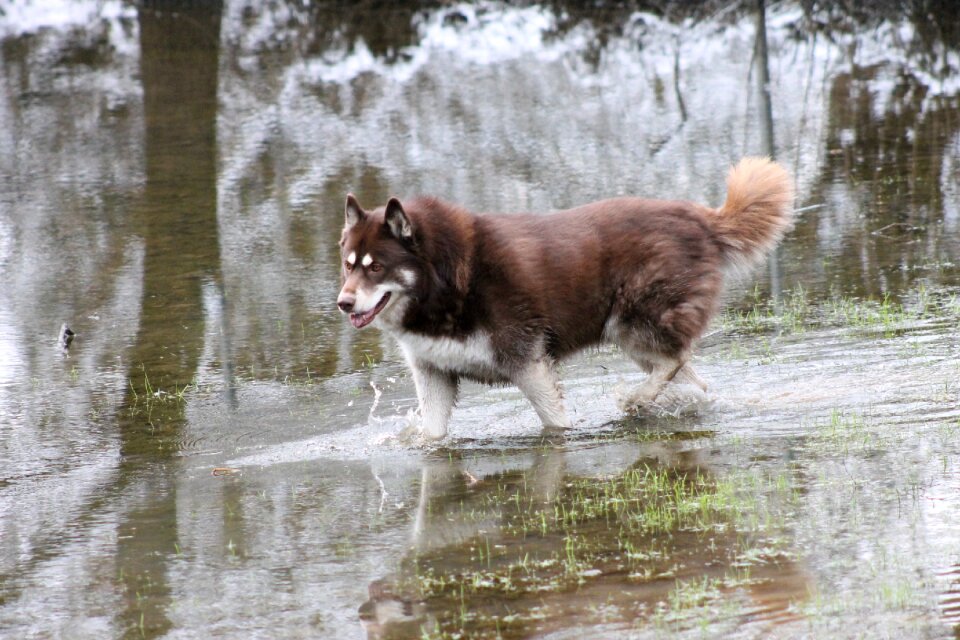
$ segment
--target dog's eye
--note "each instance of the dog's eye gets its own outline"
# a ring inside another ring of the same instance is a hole
[[[346,261],[343,263],[345,271],[349,272],[353,270],[353,265],[350,263]]]
[[[369,267],[370,271],[373,272],[378,272],[382,271],[383,267],[380,263],[373,262]]]

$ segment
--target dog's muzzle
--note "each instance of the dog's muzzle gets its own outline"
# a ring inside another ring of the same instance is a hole
[[[346,313],[352,312],[356,302],[356,296],[351,294],[341,293],[338,298],[337,303],[340,310]]]

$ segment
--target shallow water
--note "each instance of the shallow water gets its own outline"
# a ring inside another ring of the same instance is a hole
[[[572,432],[546,435],[516,389],[467,386],[446,440],[434,449],[409,448],[394,437],[415,405],[412,384],[395,346],[375,331],[355,332],[335,310],[343,195],[352,190],[369,207],[394,194],[434,193],[477,210],[551,210],[625,192],[720,203],[725,167],[742,155],[763,153],[754,16],[738,10],[662,15],[617,6],[586,17],[572,4],[356,8],[231,2],[167,13],[111,1],[4,5],[0,23],[0,635],[12,637],[488,637],[955,637],[960,624],[960,345],[960,51],[960,20],[947,8],[931,22],[899,14],[807,16],[793,3],[777,4],[766,15],[775,153],[797,179],[799,220],[768,267],[730,287],[730,308],[701,344],[695,365],[710,391],[675,387],[656,411],[623,417],[614,398],[643,376],[608,348],[582,354],[562,367]],[[62,322],[78,334],[66,354],[56,344]]]

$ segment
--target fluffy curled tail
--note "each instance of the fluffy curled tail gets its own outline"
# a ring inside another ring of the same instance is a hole
[[[783,236],[792,226],[792,204],[794,196],[793,182],[782,166],[767,158],[746,157],[731,169],[727,177],[727,196],[724,205],[714,212],[713,225],[724,251],[728,264],[738,267],[749,267],[758,262],[777,245]]]

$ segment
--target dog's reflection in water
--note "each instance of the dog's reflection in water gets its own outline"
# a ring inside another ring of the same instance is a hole
[[[370,639],[419,637],[439,628],[450,614],[449,594],[436,601],[423,600],[416,583],[424,568],[431,579],[468,580],[488,569],[495,577],[511,558],[544,559],[563,556],[564,535],[553,524],[555,508],[563,509],[563,497],[570,487],[593,477],[599,482],[615,481],[627,472],[650,470],[676,478],[707,478],[703,491],[709,495],[715,474],[708,463],[709,450],[690,448],[690,442],[682,439],[644,443],[624,442],[567,452],[558,447],[547,447],[505,458],[489,456],[451,461],[428,461],[422,469],[419,497],[411,529],[411,550],[397,573],[370,583],[368,600],[360,608],[360,617]],[[509,613],[556,611],[558,616],[536,623],[537,630],[559,630],[572,624],[587,624],[597,603],[606,603],[613,593],[626,622],[651,612],[661,603],[668,602],[681,582],[712,581],[719,584],[744,571],[736,563],[748,536],[718,511],[716,526],[705,538],[702,531],[675,529],[665,532],[624,534],[639,548],[650,545],[660,557],[639,563],[655,573],[647,579],[630,579],[628,570],[606,556],[621,556],[619,523],[582,523],[584,543],[609,549],[611,553],[599,556],[597,574],[575,588],[525,592],[523,588],[502,598],[492,594],[478,599],[468,593],[460,607],[481,619],[497,619]],[[784,555],[751,565],[749,581],[723,597],[736,599],[753,623],[773,625],[796,618],[790,604],[807,598],[811,582],[802,565]],[[545,528],[524,535],[509,532],[517,510],[534,519],[548,513]],[[555,572],[560,569],[533,567],[532,572]],[[661,536],[659,544],[651,536]]]
[[[376,580],[370,583],[368,590],[369,598],[359,609],[360,620],[370,640],[386,640],[394,638],[415,638],[421,636],[421,629],[434,627],[428,616],[425,604],[395,593],[387,580]]]

